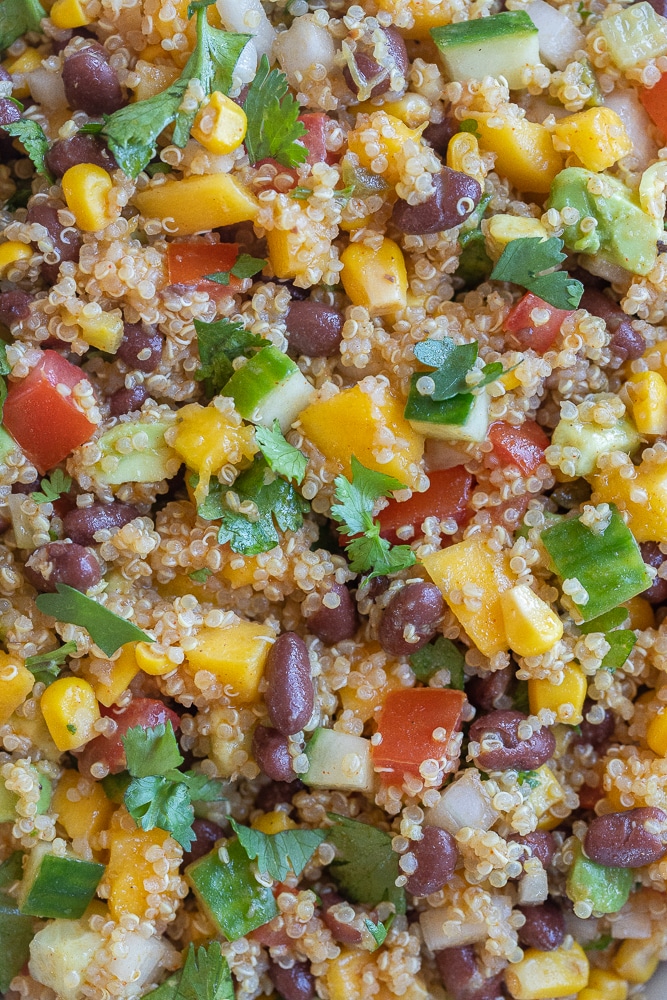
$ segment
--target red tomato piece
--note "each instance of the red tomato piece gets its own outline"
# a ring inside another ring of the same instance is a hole
[[[466,699],[462,691],[422,687],[390,692],[385,699],[378,724],[378,731],[382,738],[380,743],[372,747],[374,768],[381,773],[383,780],[389,783],[400,782],[404,773],[419,775],[419,767],[425,760],[434,759],[441,763],[445,761],[449,741],[460,726],[462,709]],[[433,735],[438,728],[446,731],[446,739],[436,740]]]
[[[473,513],[469,505],[474,480],[472,475],[462,465],[449,469],[429,472],[430,487],[425,493],[414,493],[408,501],[400,503],[393,500],[377,515],[381,525],[381,535],[393,544],[397,544],[401,541],[395,530],[408,524],[414,528],[414,537],[421,535],[421,525],[428,516],[435,516],[441,521],[451,518],[460,526],[467,524]]]
[[[504,328],[508,335],[508,342],[519,349],[524,350],[531,348],[538,354],[542,354],[551,349],[559,333],[563,322],[573,311],[557,309],[532,293],[527,293],[517,302],[504,321]],[[536,325],[531,315],[534,309],[544,310],[549,313],[549,318],[545,324]]]
[[[96,426],[88,420],[71,395],[63,394],[58,387],[65,386],[69,391],[86,379],[80,368],[72,364],[55,351],[45,350],[41,359],[25,379],[10,384],[4,407],[3,424],[42,475],[63,460],[77,447],[90,439]]]
[[[493,446],[493,457],[498,465],[514,465],[525,475],[531,475],[545,461],[544,454],[550,442],[546,434],[538,424],[531,420],[527,420],[521,425],[516,427],[502,421],[494,422],[489,428],[488,437]]]
[[[180,717],[162,702],[152,698],[134,698],[125,710],[116,706],[109,708],[101,707],[101,713],[113,719],[117,724],[117,731],[110,737],[101,735],[89,742],[78,756],[79,760],[79,772],[90,776],[90,767],[98,761],[109,767],[109,773],[116,774],[124,770],[127,764],[122,738],[130,728],[137,727],[150,728],[170,720],[175,731],[180,727]]]
[[[321,113],[308,113],[300,115],[298,120],[305,126],[307,132],[299,141],[305,145],[308,150],[308,156],[305,162],[311,165],[322,162],[333,163],[336,159],[326,148],[326,138],[330,120],[326,114]]]
[[[649,89],[639,88],[639,96],[641,102],[649,116],[666,137],[667,135],[667,75],[663,75],[656,85]]]
[[[175,242],[169,244],[167,250],[167,263],[170,284],[187,284],[195,290],[208,292],[210,296],[217,298],[244,290],[248,284],[246,279],[240,279],[231,274],[229,285],[223,285],[206,279],[205,275],[220,272],[229,272],[238,258],[238,245],[226,243],[212,244]]]

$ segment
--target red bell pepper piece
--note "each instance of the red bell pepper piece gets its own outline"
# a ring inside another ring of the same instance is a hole
[[[538,354],[543,354],[551,349],[560,331],[563,322],[573,311],[557,309],[529,291],[520,299],[507,316],[503,325],[505,330],[509,335],[507,339],[509,344],[523,350],[531,348]],[[537,326],[531,315],[534,309],[544,310],[549,313],[549,318],[546,323]]]
[[[330,121],[329,117],[323,113],[308,113],[300,115],[298,120],[303,124],[307,131],[305,135],[299,140],[308,150],[308,156],[305,162],[311,165],[322,162],[331,163],[336,162],[337,157],[327,150],[326,143],[327,127]]]
[[[231,274],[228,286],[206,279],[205,275],[221,272],[229,272],[238,259],[238,245],[227,243],[212,244],[181,242],[173,242],[167,246],[167,264],[170,284],[187,284],[195,290],[208,292],[213,298],[236,293],[245,289],[248,283],[246,279],[240,279]]]
[[[649,116],[666,137],[667,135],[667,75],[663,75],[656,85],[650,89],[642,88],[639,89],[639,97],[641,102]]]
[[[531,475],[545,460],[544,453],[550,442],[546,434],[538,424],[531,420],[526,420],[521,426],[513,426],[502,421],[494,422],[489,428],[488,437],[492,444],[491,464],[507,466],[514,465],[525,475]]]
[[[466,699],[464,693],[457,690],[421,687],[390,692],[385,699],[378,724],[381,741],[372,748],[374,768],[381,773],[383,780],[389,783],[400,783],[405,773],[420,775],[419,767],[425,760],[436,759],[442,766],[446,759],[449,742],[460,726],[462,709]],[[442,729],[446,734],[443,740],[435,739],[433,733]]]
[[[41,359],[25,379],[10,384],[4,408],[3,424],[41,474],[55,467],[76,448],[88,440],[95,430],[95,425],[89,421],[72,396],[60,391],[59,386],[70,390],[86,379],[80,368],[72,364],[55,351],[45,350]]]
[[[453,518],[459,527],[467,524],[473,513],[469,505],[474,480],[472,475],[462,465],[449,469],[429,472],[430,486],[425,493],[414,493],[410,499],[402,503],[393,500],[377,515],[381,525],[381,535],[393,544],[399,544],[401,540],[396,533],[398,528],[408,525],[413,526],[414,532],[411,538],[418,537],[421,533],[421,525],[428,516],[435,516],[441,521]]]

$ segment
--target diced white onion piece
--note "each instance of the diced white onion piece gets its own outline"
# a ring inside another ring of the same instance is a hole
[[[54,112],[66,109],[68,105],[61,73],[40,67],[25,76],[29,86],[31,95],[36,103],[42,105],[44,110]]]
[[[271,62],[272,51],[276,36],[275,30],[271,24],[259,0],[216,0],[216,4],[223,26],[228,30],[252,35],[255,47],[259,56],[266,54]]]
[[[167,940],[154,936],[147,939],[137,932],[127,932],[123,938],[124,952],[122,956],[111,958],[108,964],[109,972],[117,978],[120,984],[124,984],[126,989],[131,986],[131,996],[144,995],[145,988],[163,977],[161,970],[174,964],[175,951]],[[127,992],[123,991],[122,996],[128,996]]]
[[[611,934],[614,939],[622,940],[627,939],[647,939],[651,937],[652,931],[652,923],[650,914],[639,910],[637,906],[626,904],[621,911],[609,917],[611,925]]]
[[[582,919],[576,916],[572,910],[564,907],[563,912],[565,921],[566,933],[571,934],[577,942],[583,946],[596,940],[603,932],[600,927],[600,922],[595,918]]]
[[[615,89],[612,93],[605,95],[605,105],[615,111],[621,119],[633,147],[632,152],[621,161],[626,168],[636,171],[644,171],[653,160],[657,159],[657,144],[652,137],[654,127],[647,113],[641,104],[634,89]]]
[[[307,14],[295,19],[288,30],[278,35],[274,47],[275,54],[291,85],[296,89],[301,89],[301,84],[308,76],[308,71],[316,64],[322,65],[328,72],[333,69],[336,50],[333,38],[329,31],[317,23],[312,14]]]
[[[426,946],[432,951],[437,951],[448,948],[465,946],[484,940],[488,935],[488,929],[486,923],[482,921],[476,922],[469,921],[463,922],[455,919],[448,908],[429,909],[420,915],[420,925]]]
[[[470,456],[458,450],[451,444],[443,440],[431,439],[427,439],[425,446],[425,462],[427,471],[436,471],[450,469],[464,464],[470,460]]]
[[[518,902],[523,905],[534,905],[545,901],[548,896],[548,878],[544,868],[540,868],[538,871],[524,874],[521,878],[518,885]]]
[[[33,551],[36,547],[33,541],[33,536],[32,525],[30,517],[22,512],[21,507],[22,503],[26,501],[26,496],[22,494],[10,494],[6,497],[6,502],[9,508],[10,516],[17,546],[22,549],[29,551]]]
[[[34,980],[50,988],[62,1000],[82,1000],[85,970],[104,941],[101,934],[90,930],[80,921],[65,919],[56,919],[48,922],[34,937],[30,945],[29,971]]]
[[[584,48],[585,36],[566,15],[543,0],[534,0],[525,9],[532,21],[538,29],[538,37],[540,54],[543,59],[561,71],[573,60],[576,50]]]
[[[468,769],[462,772],[461,776],[445,789],[438,804],[428,810],[425,819],[426,824],[440,827],[455,835],[461,828],[470,827],[479,830],[489,830],[498,817],[498,812],[493,808],[490,797],[484,788],[476,770]]]

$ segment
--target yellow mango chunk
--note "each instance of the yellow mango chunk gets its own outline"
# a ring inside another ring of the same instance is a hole
[[[187,667],[193,673],[202,670],[212,673],[226,686],[240,703],[250,703],[258,699],[260,681],[263,675],[266,660],[274,634],[273,629],[248,621],[240,621],[229,626],[218,628],[202,628],[196,638],[197,646],[187,651]]]
[[[667,542],[667,464],[655,464],[643,461],[635,469],[635,478],[626,479],[621,476],[619,469],[606,469],[589,478],[594,490],[595,503],[603,502],[616,503],[618,507],[629,514],[629,527],[638,542],[650,541]]]
[[[667,713],[663,708],[653,717],[649,723],[646,734],[646,741],[649,747],[653,752],[662,757],[667,756]]]
[[[553,824],[549,821],[553,818],[546,815],[551,808],[565,798],[565,792],[552,771],[545,764],[536,769],[535,775],[530,777],[535,786],[531,791],[527,798],[538,818],[547,817],[544,826],[538,824],[539,829],[548,828],[552,825],[558,825],[559,819]]]
[[[551,649],[562,636],[563,628],[561,620],[549,605],[545,602],[528,586],[520,585],[504,592],[500,597],[505,629],[510,648],[520,656],[528,657],[541,655]]]
[[[378,0],[377,6],[381,9],[394,14],[406,11],[412,15],[413,23],[411,27],[401,28],[401,33],[404,38],[425,41],[431,41],[429,32],[431,28],[442,26],[450,23],[452,18],[451,7],[448,0]]]
[[[132,101],[138,102],[148,99],[165,90],[179,77],[180,71],[176,66],[153,65],[144,51],[141,59],[137,61],[135,71],[139,77],[139,82],[134,90]],[[158,45],[160,57],[165,57],[165,51]]]
[[[171,219],[170,232],[180,235],[189,235],[254,219],[260,204],[251,192],[229,174],[217,173],[209,175],[193,175],[180,180],[155,183],[134,195],[134,203],[144,218]]]
[[[343,948],[339,956],[329,962],[326,978],[329,1000],[358,1000],[363,973],[366,967],[373,964],[373,959],[367,950]],[[402,995],[403,1000],[426,1000],[430,995],[421,976],[413,976],[407,989]],[[385,985],[380,984],[379,991],[374,994],[375,1000],[392,1000],[396,996]]]
[[[84,10],[83,6],[79,0],[55,0],[50,11],[50,17],[53,23],[57,28],[64,29],[71,29],[85,26],[91,22]]]
[[[251,823],[252,828],[258,830],[267,835],[276,834],[287,830],[296,828],[296,823],[290,819],[287,813],[282,810],[274,810],[260,816]]]
[[[355,129],[348,133],[348,147],[350,152],[356,154],[362,167],[372,172],[381,174],[388,184],[393,186],[400,181],[400,165],[398,157],[407,140],[420,141],[421,132],[407,127],[400,119],[388,114],[384,111],[378,111],[368,117],[364,116]],[[378,161],[380,157],[385,159],[380,170]]]
[[[414,431],[404,417],[402,403],[384,387],[376,384],[372,396],[358,385],[325,400],[317,401],[304,409],[299,416],[303,433],[329,460],[337,463],[344,475],[349,477],[352,454],[366,467],[394,477],[413,490],[418,486],[420,475],[419,464],[423,455],[424,439]],[[394,435],[393,455],[388,462],[382,461],[388,449],[384,441],[389,430]]]
[[[589,988],[599,990],[603,995],[603,1000],[626,1000],[628,993],[628,983],[616,975],[612,972],[596,968],[592,968],[590,973],[589,982]]]
[[[105,312],[101,311],[92,315],[88,315],[83,312],[76,317],[75,322],[80,328],[83,339],[91,346],[110,354],[116,353],[123,338],[124,330],[124,324],[121,310],[114,310]]]
[[[532,679],[528,681],[528,693],[531,714],[536,714],[543,709],[548,709],[556,713],[562,722],[572,725],[577,725],[583,720],[583,707],[588,685],[587,678],[580,666],[574,662],[565,666],[563,682],[559,685],[555,685],[547,679]],[[563,706],[570,706],[571,710],[567,713],[567,717],[560,718]]]
[[[487,657],[509,648],[502,610],[500,595],[514,586],[510,575],[508,558],[505,554],[492,552],[479,538],[471,537],[425,557],[422,562],[432,580],[441,591],[448,605],[479,650]],[[476,588],[474,596],[467,596],[465,591],[472,587]]]
[[[632,415],[639,434],[654,435],[667,435],[667,384],[663,376],[657,371],[646,371],[633,375],[626,384],[632,405]]]
[[[0,651],[0,725],[4,725],[9,719],[17,708],[24,702],[32,690],[35,683],[35,676],[17,659],[4,652]]]
[[[387,114],[400,120],[411,129],[415,129],[429,121],[430,107],[428,100],[421,95],[413,92],[408,92],[398,99],[385,101],[382,105],[382,110]],[[359,103],[355,108],[356,113],[372,115],[379,108],[370,101]]]
[[[258,567],[257,559],[253,556],[242,556],[235,554],[231,561],[225,564],[220,571],[220,575],[230,583],[233,589],[237,589],[244,586],[252,585],[255,580],[255,573]]]
[[[65,770],[56,787],[52,800],[51,809],[58,817],[58,821],[70,839],[85,839],[89,841],[108,826],[115,807],[105,794],[100,782],[81,776],[77,770]]]
[[[32,249],[27,245],[18,241],[8,241],[0,245],[0,277],[5,277],[11,265],[20,260],[29,259],[32,255]]]
[[[660,945],[650,939],[645,941],[628,939],[622,942],[614,958],[613,963],[614,968],[621,978],[633,984],[643,984],[649,981],[655,972],[659,963]]]
[[[639,595],[622,604],[627,609],[629,616],[629,622],[625,627],[632,629],[638,629],[642,630],[655,627],[656,623],[653,607],[649,601]]]
[[[545,194],[549,192],[553,180],[563,167],[563,156],[554,149],[551,134],[544,126],[519,117],[507,116],[500,127],[494,127],[500,116],[487,112],[475,112],[470,114],[478,122],[478,139],[481,150],[496,153],[495,170],[521,191]]]
[[[122,647],[119,657],[115,660],[107,662],[105,671],[92,670],[90,660],[81,661],[81,672],[85,678],[91,685],[98,701],[106,707],[112,706],[127,689],[139,670],[134,653],[134,644],[130,643]]]
[[[154,828],[148,831],[137,829],[133,821],[122,807],[114,813],[111,820],[109,861],[105,873],[105,881],[109,886],[108,906],[112,919],[119,920],[123,914],[130,913],[142,918],[149,907],[148,897],[152,892],[143,885],[147,880],[155,878],[154,861],[146,860],[146,854],[153,847],[162,847],[170,835],[159,828]]]
[[[594,107],[559,120],[553,128],[554,146],[557,151],[572,152],[585,168],[598,173],[609,168],[632,150],[632,143],[618,114],[610,108],[602,107]]]
[[[379,316],[391,314],[404,309],[407,304],[407,275],[404,258],[400,247],[391,239],[385,237],[378,251],[360,243],[352,243],[341,254],[342,271],[341,280],[346,293],[353,303],[367,308],[371,316]]]
[[[99,706],[92,687],[86,680],[76,677],[57,678],[44,692],[40,701],[40,706],[44,719],[55,744],[62,751],[78,749],[97,736],[94,725],[100,718]]]
[[[589,973],[589,962],[585,952],[577,943],[573,943],[570,949],[563,947],[550,951],[540,951],[536,949],[527,949],[521,962],[508,966],[505,972],[505,981],[511,997],[515,1000],[552,1000],[576,993],[587,985]]]

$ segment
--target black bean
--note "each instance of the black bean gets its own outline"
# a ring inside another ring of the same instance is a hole
[[[310,718],[314,705],[314,690],[307,647],[301,638],[294,632],[281,633],[270,648],[267,660],[265,673],[267,686],[265,696],[269,717],[274,727],[284,736],[292,735],[302,730]]]
[[[56,592],[56,584],[61,583],[84,592],[99,583],[101,576],[101,567],[94,553],[88,549],[75,543],[59,542],[50,542],[36,550],[30,557],[25,567],[26,578],[39,591],[45,593]]]
[[[667,17],[667,0],[648,0],[651,6],[658,15],[662,17]]]
[[[603,293],[599,288],[591,287],[585,287],[579,306],[593,315],[603,318],[610,331],[614,331],[627,316],[623,311],[618,303]]]
[[[313,357],[329,357],[338,351],[342,339],[343,317],[338,310],[319,302],[305,300],[303,301],[292,301],[285,320],[288,342],[293,351],[298,354]]]
[[[61,261],[53,264],[42,263],[40,270],[45,280],[52,284],[57,282],[60,268],[60,262],[69,261],[78,261],[82,241],[78,232],[73,228],[69,228],[67,232],[63,233],[64,228],[58,218],[58,207],[41,202],[28,208],[27,219],[28,224],[39,224],[47,230],[48,238],[54,249],[59,255]]]
[[[223,829],[215,822],[203,819],[195,819],[192,824],[192,827],[196,838],[188,851],[183,854],[183,866],[186,866],[210,852],[216,843],[224,834]]]
[[[425,201],[414,206],[401,199],[395,203],[392,214],[392,222],[405,235],[418,235],[435,233],[450,229],[461,224],[471,215],[481,198],[482,190],[478,182],[468,175],[444,166],[440,172],[433,177],[434,193]]]
[[[5,326],[9,327],[30,315],[30,306],[34,299],[32,295],[19,289],[0,293],[0,322]]]
[[[658,542],[650,541],[641,543],[640,546],[643,560],[646,564],[658,570],[667,557],[661,551]],[[667,579],[656,576],[650,587],[641,594],[653,604],[661,604],[667,600]]]
[[[0,98],[0,126],[11,124],[20,120],[21,118],[20,110],[14,102],[7,98]]]
[[[637,359],[642,356],[646,349],[646,341],[642,334],[637,331],[632,325],[629,319],[622,321],[611,335],[610,342],[610,347],[614,354],[622,361]]]
[[[582,478],[578,478],[571,482],[561,484],[554,489],[550,495],[552,500],[560,507],[566,510],[578,509],[580,505],[589,501],[592,491],[590,485]]]
[[[468,699],[476,708],[489,712],[502,707],[501,703],[513,678],[513,671],[509,666],[500,670],[486,673],[480,676],[471,677],[466,683],[465,688]]]
[[[315,980],[310,970],[310,964],[306,962],[297,962],[290,969],[285,969],[276,963],[272,962],[269,967],[268,974],[275,988],[285,1000],[312,1000],[315,996]]]
[[[611,737],[615,728],[615,721],[613,713],[609,710],[605,710],[604,718],[600,724],[593,724],[586,719],[587,714],[595,703],[591,699],[586,699],[583,710],[584,717],[579,726],[580,733],[575,732],[574,743],[582,745],[588,744],[594,747],[598,747],[607,742]]]
[[[109,53],[98,43],[94,43],[66,57],[63,65],[62,76],[66,97],[70,108],[84,112],[91,116],[110,114],[120,109],[125,103],[116,71],[109,64]]]
[[[280,781],[274,781],[262,787],[257,794],[255,802],[257,807],[265,812],[270,812],[276,809],[276,807],[282,804],[291,804],[293,798],[297,793],[306,787],[300,779],[296,779],[288,782]]]
[[[152,373],[160,363],[164,339],[162,335],[153,328],[137,324],[125,323],[123,338],[117,352],[117,356],[123,360],[129,368],[138,370],[144,373]]]
[[[45,159],[46,165],[51,174],[60,179],[73,166],[83,163],[89,163],[94,164],[108,171],[116,169],[117,164],[105,144],[97,136],[84,134],[76,134],[70,138],[56,141],[47,154]]]
[[[8,71],[4,66],[0,65],[0,81],[7,82],[11,81],[11,75]]]
[[[336,608],[330,608],[322,603],[319,609],[306,620],[309,631],[327,645],[332,645],[351,638],[355,635],[358,625],[358,618],[355,603],[347,588],[343,584],[334,583],[328,593],[338,595],[340,602]]]
[[[118,502],[107,504],[95,503],[87,507],[73,509],[67,512],[63,519],[64,535],[76,543],[83,546],[95,544],[95,533],[104,529],[111,530],[119,528],[140,516],[139,512],[135,507]]]
[[[586,853],[592,860],[609,867],[628,868],[637,868],[657,861],[664,857],[667,851],[667,814],[660,809],[653,807],[641,807],[618,813],[612,813],[594,818],[589,827],[584,840],[584,848]],[[647,824],[659,827],[659,833],[647,828]]]
[[[362,943],[363,936],[361,931],[353,922],[347,923],[338,918],[335,908],[345,901],[338,893],[330,889],[321,891],[321,898],[322,918],[335,940],[343,944],[353,945]]]
[[[260,725],[254,730],[252,745],[252,751],[256,762],[264,774],[274,781],[289,782],[295,778],[292,760],[288,750],[288,738],[273,728]]]
[[[503,1000],[502,980],[502,973],[486,979],[478,967],[473,946],[466,946],[456,948],[448,948],[435,953],[435,961],[443,983],[452,1000]]]
[[[563,914],[559,906],[551,900],[538,905],[519,907],[526,919],[526,923],[518,930],[519,942],[523,947],[534,948],[543,951],[551,951],[561,946],[565,936],[565,923]]]
[[[556,744],[555,738],[547,727],[540,727],[529,739],[523,740],[519,738],[518,731],[519,725],[527,719],[520,711],[508,710],[506,711],[495,711],[475,720],[469,729],[470,742],[482,743],[493,738],[494,745],[486,749],[482,747],[474,758],[477,766],[481,769],[487,771],[505,770],[511,768],[518,770],[533,770],[545,763],[553,755]]]
[[[545,869],[551,864],[556,851],[556,843],[552,834],[547,831],[535,831],[525,835],[513,834],[507,839],[515,842],[523,844],[530,848],[530,852],[526,857],[535,857],[539,859]]]
[[[610,332],[610,347],[614,354],[622,361],[635,359],[642,356],[646,348],[645,338],[633,327],[629,318],[617,302],[611,299],[598,289],[594,288],[586,288],[580,302],[580,307],[585,309],[593,315],[603,318]]]
[[[435,585],[424,582],[416,582],[408,584],[393,595],[383,612],[379,627],[379,641],[383,649],[391,655],[410,655],[425,646],[436,633],[438,624],[444,612],[444,602],[440,591]],[[409,635],[406,639],[406,629]]]
[[[34,492],[39,491],[40,487],[39,482],[40,482],[38,477],[29,483],[25,483],[17,481],[11,485],[11,493],[16,494],[30,495]]]
[[[406,889],[415,896],[424,897],[436,892],[445,886],[451,878],[455,870],[459,854],[456,842],[451,834],[441,828],[433,826],[424,826],[422,830],[423,838],[410,846],[411,852],[417,861],[416,871],[407,878]]]
[[[409,60],[404,40],[399,31],[395,27],[391,26],[383,30],[386,37],[386,54],[382,63],[377,62],[374,52],[374,45],[366,46],[358,42],[353,57],[356,67],[356,73],[366,85],[376,78],[381,77],[368,94],[364,95],[364,99],[377,97],[388,92],[391,85],[391,75],[397,71],[405,78],[409,68]],[[358,96],[360,89],[349,67],[345,65],[343,72],[346,84],[353,93]]]
[[[110,413],[114,416],[118,416],[141,409],[144,402],[149,398],[149,394],[146,388],[142,385],[138,385],[130,389],[124,388],[116,391],[110,398]]]
[[[459,125],[457,121],[448,115],[445,115],[440,123],[433,122],[428,125],[422,134],[422,136],[441,156],[445,156],[450,141],[459,130]]]

